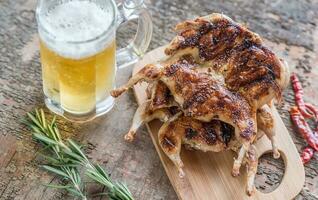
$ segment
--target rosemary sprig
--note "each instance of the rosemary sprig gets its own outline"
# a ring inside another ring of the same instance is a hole
[[[113,182],[103,168],[98,165],[92,164],[76,142],[70,139],[63,140],[61,136],[54,117],[51,122],[47,121],[44,113],[42,109],[36,110],[32,113],[27,113],[29,119],[25,120],[24,123],[31,128],[33,137],[34,139],[43,145],[43,149],[50,151],[49,155],[41,154],[52,165],[44,165],[43,168],[51,172],[60,176],[69,181],[69,184],[65,186],[47,185],[52,187],[65,189],[74,195],[83,199],[87,199],[84,189],[84,185],[79,174],[78,166],[83,166],[86,170],[86,176],[98,183],[103,185],[108,189],[108,193],[106,193],[111,200],[133,200],[132,195],[126,186],[121,183]]]

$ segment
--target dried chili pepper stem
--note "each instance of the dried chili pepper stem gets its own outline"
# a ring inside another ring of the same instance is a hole
[[[295,100],[296,104],[298,107],[302,115],[306,118],[310,118],[314,117],[314,115],[310,109],[307,109],[305,103],[303,99],[304,93],[303,94],[303,89],[299,80],[296,74],[294,72],[291,76],[291,80],[293,88],[295,95]]]
[[[306,122],[304,117],[300,111],[297,107],[292,107],[290,111],[291,118],[298,131],[301,135],[306,141],[310,147],[311,147],[316,151],[318,151],[318,138],[316,134],[312,131],[307,122]]]

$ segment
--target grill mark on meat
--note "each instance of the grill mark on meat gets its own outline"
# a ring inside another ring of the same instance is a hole
[[[168,77],[173,76],[177,71],[180,67],[181,66],[177,63],[175,63],[171,65],[170,66],[165,68],[165,75]]]
[[[254,37],[249,32],[245,31],[237,24],[233,23],[226,19],[220,19],[217,21],[212,23],[212,22],[201,19],[197,19],[196,22],[200,22],[202,24],[198,30],[188,29],[185,30],[179,34],[184,40],[179,44],[178,49],[183,49],[189,47],[197,47],[199,50],[199,55],[201,59],[208,60],[212,60],[217,56],[221,54],[226,57],[228,57],[230,52],[229,50],[235,46],[235,42],[238,37],[244,36],[248,38]]]
[[[273,53],[269,49],[262,45],[261,39],[255,34],[238,24],[225,18],[214,19],[213,22],[200,18],[195,20],[195,22],[201,25],[196,29],[192,28],[187,28],[179,33],[179,37],[183,38],[175,50],[167,53],[172,54],[179,49],[182,49],[190,47],[196,47],[199,51],[199,57],[203,60],[211,62],[211,67],[215,70],[224,74],[226,86],[232,91],[236,91],[245,86],[249,86],[253,83],[265,78],[273,83],[270,85],[266,85],[268,90],[271,87],[278,91],[277,97],[281,94],[280,89],[274,79],[280,78],[280,63]],[[225,70],[224,66],[228,66]]]
[[[192,65],[196,65],[197,64],[195,58],[190,54],[184,54],[186,55],[182,55],[180,59],[180,60],[184,60],[188,62],[188,63]]]
[[[277,62],[273,62],[274,58],[274,54],[264,47],[260,46],[250,46],[246,49],[243,49],[247,46],[243,44],[243,45],[236,48],[240,50],[235,50],[236,53],[233,55],[232,59],[229,64],[230,68],[225,78],[225,81],[231,90],[238,90],[239,88],[249,84],[253,82],[257,82],[261,79],[265,79],[265,78],[274,83],[276,78],[280,78],[280,69]]]
[[[198,134],[199,133],[195,130],[191,128],[186,128],[185,131],[185,137],[190,140],[197,136]]]
[[[236,40],[239,36],[241,32],[241,30],[238,26],[232,25],[226,25],[222,24],[222,25],[217,26],[217,28],[210,30],[210,32],[204,35],[199,39],[199,43],[197,46],[199,49],[199,57],[205,60],[212,60],[216,58],[217,57],[221,58],[223,60],[227,60],[230,56],[231,52],[230,50],[235,46],[235,42]]]
[[[242,72],[238,74],[234,77],[230,77],[227,79],[226,80],[227,84],[230,88],[232,90],[239,90],[240,88],[253,82],[257,82],[262,79],[267,78],[266,75],[267,75],[267,71],[265,68],[262,68],[258,69],[254,69],[244,72]]]
[[[228,110],[231,119],[236,123],[240,121],[240,120],[244,120],[250,117],[251,113],[248,112],[250,109],[249,105],[246,100],[242,98],[240,94],[236,92],[230,91],[219,83],[215,81],[208,75],[204,73],[197,73],[191,70],[189,66],[185,67],[179,63],[176,63],[172,68],[178,68],[178,72],[175,72],[172,77],[175,81],[175,92],[180,95],[184,97],[184,101],[182,107],[184,111],[185,116],[194,117],[201,116],[210,112],[214,112]],[[248,134],[253,135],[253,131]],[[247,137],[247,133],[242,134]],[[246,131],[250,131],[253,129],[249,129]]]
[[[254,100],[258,100],[262,98],[263,96],[267,96],[269,93],[269,92],[268,88],[272,87],[275,92],[276,98],[279,100],[281,96],[282,91],[281,89],[276,83],[264,76],[265,77],[261,77],[259,80],[256,80],[243,86],[241,90],[241,94],[250,102],[251,102]],[[250,88],[255,88],[252,94],[254,95],[250,95]]]
[[[169,80],[175,82],[172,88],[174,94],[183,98],[182,106],[185,116],[197,118],[213,113],[222,112],[228,118],[232,120],[235,125],[244,124],[246,120],[250,119],[252,115],[251,107],[246,99],[237,91],[231,91],[221,83],[216,81],[209,74],[198,72],[192,69],[192,65],[185,61],[179,61],[165,67],[165,74],[170,75]],[[246,131],[242,133],[242,137],[248,138],[252,136],[254,132],[253,126],[251,127],[240,126],[240,131]],[[209,116],[211,120],[217,116]]]
[[[217,140],[217,134],[214,128],[216,127],[213,126],[213,122],[211,123],[203,123],[203,132],[202,136],[205,142],[209,145],[214,145]]]
[[[193,94],[191,94],[191,97],[185,100],[184,104],[182,105],[183,107],[183,109],[187,109],[191,107],[193,107],[198,104],[201,104],[211,97],[211,95],[213,92],[213,90],[207,87],[198,90]]]
[[[167,67],[165,67],[165,71],[164,72],[165,76],[169,77],[175,75],[176,72],[177,74],[177,72],[181,67],[188,68],[193,68],[194,66],[189,62],[187,61],[189,60],[183,59],[182,58],[180,59],[175,63],[174,63]]]
[[[184,108],[187,116],[198,116],[206,114],[207,112],[216,111],[221,111],[226,110],[230,111],[230,116],[235,123],[247,117],[244,113],[251,109],[248,104],[239,94],[230,92],[223,88],[222,93],[220,87],[217,89],[212,89],[208,87],[199,90],[193,94],[189,92],[189,98],[186,98],[183,105],[183,110]],[[218,118],[218,115],[213,116],[214,119]]]

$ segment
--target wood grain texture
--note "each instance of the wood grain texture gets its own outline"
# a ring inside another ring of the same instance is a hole
[[[37,107],[44,107],[43,98],[41,76],[35,17],[36,0],[0,0],[0,139],[1,159],[0,170],[0,200],[23,199],[32,200],[45,199],[49,200],[58,199],[73,199],[62,192],[44,187],[41,183],[56,183],[59,179],[38,168],[42,161],[36,155],[38,148],[32,141],[25,127],[19,122],[25,113]],[[305,91],[305,100],[318,106],[317,102],[318,96],[318,36],[318,0],[312,0],[301,1],[295,0],[262,0],[256,1],[238,0],[194,0],[190,1],[180,0],[145,0],[153,16],[154,32],[150,50],[162,45],[170,41],[175,34],[173,30],[174,25],[183,20],[205,15],[215,12],[222,12],[235,20],[246,24],[252,30],[258,33],[266,40],[266,44],[278,54],[286,59],[294,71],[299,75]],[[177,197],[165,173],[159,158],[148,134],[144,126],[139,130],[137,140],[133,143],[127,143],[123,140],[123,136],[129,128],[133,114],[137,106],[133,93],[129,92],[118,99],[117,104],[110,113],[90,123],[83,125],[72,124],[59,117],[58,122],[65,136],[69,136],[87,145],[87,152],[92,159],[99,163],[109,171],[114,179],[125,180],[137,200],[173,200]],[[283,174],[284,162],[273,160],[269,154],[261,158],[256,183],[258,189],[267,192],[278,186]],[[316,154],[313,160],[305,166],[306,180],[303,190],[295,199],[318,199],[318,158]],[[278,109],[299,152],[306,144],[302,138],[294,131],[290,122],[288,111],[289,107],[295,104],[292,91],[290,86],[284,93],[284,102]],[[135,29],[135,23],[129,23],[118,32],[118,43],[122,45]],[[131,75],[132,67],[117,71],[117,85],[125,83]],[[103,189],[93,185],[92,190],[99,191]]]
[[[183,148],[181,152],[181,158],[184,164],[184,169],[186,176],[180,179],[178,170],[161,149],[158,140],[158,132],[162,124],[158,119],[146,125],[166,172],[180,200],[199,200],[220,199],[224,200],[239,199],[254,199],[263,200],[290,199],[294,198],[301,190],[305,180],[305,174],[303,165],[296,148],[285,126],[275,107],[273,113],[275,124],[275,128],[277,145],[285,164],[285,170],[282,182],[275,190],[269,193],[263,193],[257,190],[255,194],[251,197],[247,196],[245,188],[246,186],[246,170],[240,169],[244,172],[237,178],[232,177],[231,172],[233,165],[233,159],[236,155],[229,151],[216,153],[210,152],[204,153],[200,151],[190,151]],[[133,74],[137,73],[141,68],[150,63],[155,63],[165,58],[164,47],[160,47],[146,54],[134,67]],[[270,152],[272,148],[270,141],[265,135],[255,143],[259,157],[265,153]],[[133,87],[138,104],[140,105],[146,101],[147,97],[146,93],[147,83],[141,83]]]

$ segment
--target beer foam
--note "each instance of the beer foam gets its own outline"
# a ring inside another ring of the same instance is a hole
[[[114,18],[114,12],[112,9],[111,5],[102,7],[91,1],[70,1],[66,2],[63,2],[50,8],[46,13],[41,13],[39,17],[41,18],[40,21],[41,24],[47,32],[56,38],[51,39],[49,35],[39,29],[41,39],[51,50],[64,57],[75,59],[85,58],[95,54],[104,49],[107,44],[114,39],[114,35],[115,31],[112,30],[113,33],[105,38],[106,35],[95,41],[80,43],[81,42],[91,40],[98,37],[110,28]]]

